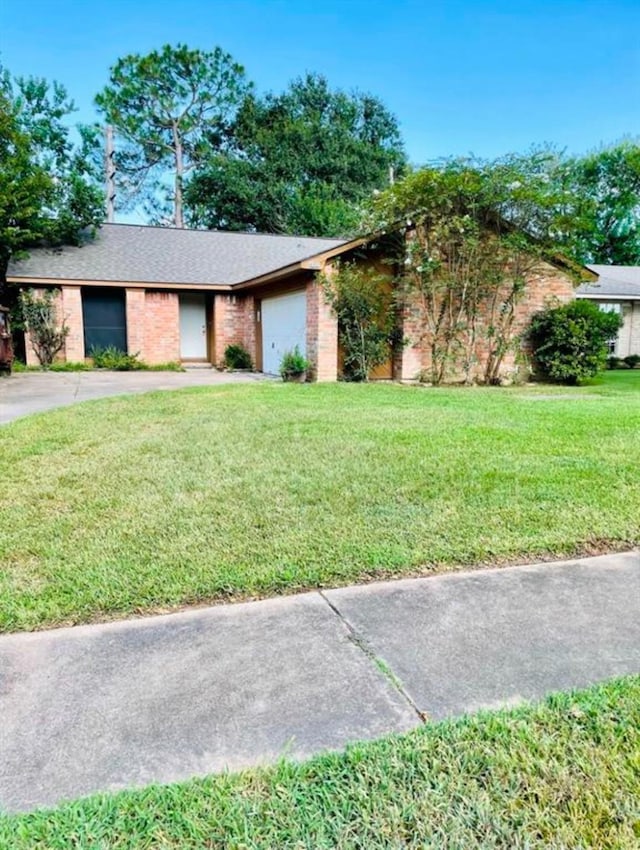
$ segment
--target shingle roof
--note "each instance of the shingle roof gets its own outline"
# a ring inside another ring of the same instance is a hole
[[[81,247],[64,247],[60,249],[34,249],[27,258],[11,263],[8,272],[9,277],[158,283],[181,285],[233,285],[296,263],[345,244],[345,240],[183,229],[117,224],[103,224],[94,238]]]
[[[598,275],[598,281],[591,283],[583,283],[577,290],[578,296],[585,296],[640,299],[640,266],[621,266],[594,264],[586,266],[588,269]]]

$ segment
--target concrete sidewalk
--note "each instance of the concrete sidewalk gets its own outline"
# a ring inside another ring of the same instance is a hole
[[[158,390],[171,390],[194,386],[213,386],[232,383],[247,383],[271,379],[261,373],[221,372],[211,369],[195,369],[183,372],[169,372],[138,371],[126,372],[102,371],[70,372],[32,372],[16,373],[9,377],[0,378],[0,425],[27,415],[69,405],[88,400],[123,394],[135,394]]]
[[[301,758],[354,741],[412,729],[425,721],[544,696],[549,691],[583,686],[615,676],[640,672],[640,555],[628,553],[568,562],[472,572],[368,585],[255,602],[190,610],[166,616],[0,637],[0,810],[27,810],[99,791],[179,780],[216,771],[272,762],[282,756]]]

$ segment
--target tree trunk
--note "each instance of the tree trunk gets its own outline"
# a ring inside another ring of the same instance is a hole
[[[174,225],[179,228],[184,228],[183,207],[183,181],[184,169],[182,141],[176,124],[174,122],[173,129],[173,134],[175,161],[174,204]]]

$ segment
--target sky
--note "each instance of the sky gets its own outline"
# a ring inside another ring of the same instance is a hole
[[[627,136],[640,136],[640,0],[536,0],[494,0],[390,0],[172,0],[108,0],[103,4],[70,0],[0,0],[0,60],[14,75],[36,75],[63,82],[78,107],[77,121],[94,121],[93,97],[108,81],[108,69],[122,54],[147,52],[168,42],[209,49],[218,44],[244,66],[259,91],[282,90],[290,80],[308,71],[322,72],[334,87],[375,93],[398,118],[410,160],[417,165],[451,155],[497,156],[550,142],[572,153],[582,153]]]

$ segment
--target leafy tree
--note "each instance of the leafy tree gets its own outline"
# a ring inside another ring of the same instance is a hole
[[[177,227],[184,227],[183,200],[186,176],[215,151],[224,146],[229,123],[234,117],[237,107],[250,89],[245,77],[244,68],[218,47],[209,52],[197,50],[179,44],[174,47],[169,45],[145,55],[133,54],[119,59],[110,71],[110,82],[96,98],[96,103],[108,123],[114,126],[124,146],[116,151],[117,174],[125,181],[123,187],[130,197],[138,198],[142,194],[147,209],[155,220],[168,216]],[[168,173],[172,178],[172,187],[165,184]]]
[[[640,265],[640,144],[629,142],[623,142],[579,158],[573,158],[561,163],[554,177],[565,192],[567,218],[571,219],[564,231],[563,241],[565,248],[579,261],[607,264]]]
[[[525,170],[517,158],[509,157],[493,163],[457,159],[413,173],[374,200],[370,227],[385,232],[409,223],[406,241],[401,243],[401,263],[400,287],[406,307],[419,319],[420,342],[430,350],[429,381],[437,385],[460,374],[468,384],[478,373],[486,383],[497,383],[506,354],[517,349],[516,311],[525,291],[527,276],[541,260],[557,249],[551,230],[554,212],[543,169],[531,161]]]
[[[389,287],[389,278],[353,263],[340,263],[333,274],[322,278],[324,291],[338,320],[338,334],[344,357],[344,376],[347,380],[367,381],[371,372],[389,359],[395,340],[396,319]]]
[[[553,148],[539,149],[523,155],[513,155],[502,161],[516,167],[525,178],[526,185],[536,184],[537,201],[527,212],[529,218],[527,225],[530,231],[534,232],[541,212],[546,223],[542,229],[553,233],[558,246],[566,255],[581,263],[624,264],[640,264],[640,144],[625,141],[582,156],[571,157]]]
[[[324,77],[312,73],[295,80],[283,94],[269,94],[262,99],[252,95],[246,98],[231,129],[230,150],[210,158],[205,168],[193,177],[186,194],[189,221],[193,224],[213,228],[338,236],[348,235],[358,228],[361,216],[359,205],[375,191],[388,186],[390,169],[399,174],[405,166],[405,157],[396,120],[378,99],[370,95],[332,90]]]
[[[6,273],[10,259],[39,244],[77,244],[85,228],[95,226],[102,219],[103,203],[102,192],[92,171],[89,150],[91,135],[81,132],[79,144],[73,144],[67,120],[74,108],[62,86],[34,78],[13,80],[7,71],[0,68],[0,294],[3,300],[11,301],[11,293],[6,286]]]
[[[608,351],[608,341],[618,333],[622,320],[619,314],[600,310],[593,302],[578,299],[568,304],[549,308],[533,317],[530,330],[534,356],[542,372],[552,380],[575,385],[581,379],[592,377],[605,368]]]

